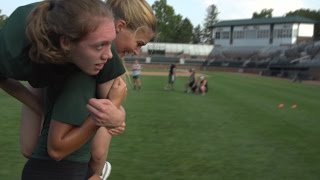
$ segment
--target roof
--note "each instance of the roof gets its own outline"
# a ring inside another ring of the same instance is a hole
[[[213,45],[201,44],[191,44],[171,43],[167,43],[153,42],[149,42],[148,44],[142,47],[142,52],[148,52],[148,50],[164,50],[169,53],[181,53],[193,55],[198,56],[207,56],[212,50],[214,46]]]
[[[272,24],[294,23],[301,23],[314,24],[319,22],[305,17],[299,16],[289,16],[287,17],[282,17],[264,18],[245,19],[233,20],[231,20],[221,21],[213,25],[212,27],[219,27],[234,26],[253,25]]]

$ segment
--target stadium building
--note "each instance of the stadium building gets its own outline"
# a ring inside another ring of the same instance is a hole
[[[125,61],[130,64],[137,58],[140,62],[152,67],[168,67],[168,64],[176,63],[181,67],[188,68],[191,66],[197,69],[226,71],[243,72],[291,78],[300,73],[306,79],[320,79],[319,66],[320,68],[320,42],[314,42],[314,26],[319,22],[300,16],[292,16],[290,17],[283,17],[250,19],[229,20],[217,22],[212,28],[213,40],[213,45],[203,44],[191,44],[163,43],[151,42],[142,48],[142,54],[138,56],[126,56]]]
[[[166,66],[173,63],[178,64],[181,66],[186,66],[186,68],[189,66],[199,66],[205,62],[212,51],[214,45],[202,44],[190,44],[168,43],[163,43],[151,42],[141,48],[142,52],[140,56],[126,56],[125,59],[127,63],[131,63],[137,59],[142,63],[152,66],[156,65],[159,66]]]
[[[316,21],[300,16],[291,16],[289,17],[261,18],[257,19],[245,19],[221,21],[217,23],[213,27],[213,36],[215,48],[210,54],[211,62],[209,66],[217,67],[220,66],[238,68],[239,71],[253,71],[265,74],[291,78],[298,73],[304,75],[304,78],[315,79],[319,79],[319,73],[313,73],[320,65],[320,43],[313,40]]]

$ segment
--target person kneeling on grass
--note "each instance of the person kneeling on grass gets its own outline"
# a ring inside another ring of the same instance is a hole
[[[201,75],[198,80],[196,84],[197,84],[196,92],[202,94],[200,95],[205,95],[208,91],[208,83],[207,78],[203,75]]]
[[[196,88],[196,73],[194,68],[190,68],[192,69],[189,69],[189,72],[190,74],[188,78],[188,82],[185,85],[185,93],[190,93],[191,91],[194,92]]]

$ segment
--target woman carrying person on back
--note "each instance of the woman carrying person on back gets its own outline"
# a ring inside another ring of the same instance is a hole
[[[104,66],[108,59],[112,57],[111,49],[111,43],[115,37],[115,31],[112,12],[105,4],[98,0],[87,1],[85,0],[65,0],[55,1],[51,0],[32,4],[18,8],[9,18],[5,26],[1,29],[0,36],[0,50],[1,60],[0,65],[1,83],[0,81],[1,88],[24,103],[30,106],[33,110],[39,114],[44,112],[41,100],[37,100],[37,96],[29,96],[31,93],[20,83],[16,80],[27,80],[35,87],[46,87],[52,85],[60,85],[55,82],[63,82],[71,76],[82,71],[86,76],[97,75]],[[112,104],[104,104],[98,100],[90,100],[96,102],[95,106],[101,108],[91,112],[95,119],[101,122],[96,122],[91,119],[81,125],[81,131],[85,129],[84,125],[88,125],[92,131],[86,131],[86,137],[92,136],[101,123],[109,127],[119,127],[124,121],[125,116],[124,109],[120,110]],[[87,163],[82,164],[82,161],[75,161],[75,166],[70,166],[66,171],[54,169],[62,174],[65,179],[73,178],[78,179],[82,176],[79,172],[68,170],[87,168]],[[106,81],[114,79],[124,72],[123,66],[118,62],[112,62],[109,70],[109,75],[101,78],[101,81]],[[107,115],[110,112],[112,117],[97,119],[102,114]],[[37,41],[34,35],[41,33],[45,34]],[[83,140],[77,138],[73,143],[82,144]],[[102,107],[107,107],[111,110],[107,113]],[[46,172],[41,170],[41,174],[50,177]],[[27,28],[29,40],[24,36]],[[56,166],[63,166],[64,162],[60,161]],[[40,174],[35,173],[35,177],[42,179]],[[26,16],[29,16],[30,21],[27,26]],[[42,167],[41,163],[32,167]],[[83,21],[89,19],[91,21]]]

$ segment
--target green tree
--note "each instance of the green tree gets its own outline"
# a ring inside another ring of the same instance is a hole
[[[288,16],[295,16],[293,15],[301,16],[314,20],[318,22],[320,22],[320,10],[316,11],[317,10],[303,9],[297,9],[299,10],[291,11],[285,14],[286,18]],[[320,40],[320,24],[318,23],[315,24],[314,33],[314,39],[316,40]]]
[[[197,44],[201,42],[202,37],[201,26],[199,25],[197,26],[193,29],[193,35],[192,42],[193,44]]]
[[[0,9],[0,28],[2,28],[7,18],[7,16],[2,14],[2,12]]]
[[[173,7],[167,5],[167,1],[165,0],[158,0],[160,1],[155,1],[153,5],[152,6],[153,9],[157,18],[157,29],[158,33],[157,37],[157,41],[162,42],[171,42],[172,37],[174,33],[173,29],[172,31],[173,26],[171,25],[177,25],[175,24],[174,23],[175,19],[174,18],[174,12],[175,14]]]
[[[212,27],[215,23],[219,22],[218,21],[217,17],[219,13],[217,7],[213,4],[207,8],[207,13],[203,27],[202,34],[203,42],[205,43],[212,44],[213,42],[212,31]]]
[[[177,43],[190,43],[192,42],[193,32],[192,33],[193,29],[193,26],[189,19],[187,18],[186,18],[183,20],[182,21],[177,29],[176,34],[177,39],[176,40]]]
[[[156,0],[152,6],[153,9],[157,18],[158,24],[157,29],[158,33],[157,38],[156,36],[158,42],[170,42],[181,43],[190,42],[192,38],[192,25],[188,19],[182,19],[184,18],[180,15],[176,15],[173,7],[168,5],[166,0]]]
[[[253,13],[252,18],[252,19],[259,18],[272,18],[273,9],[272,8],[270,9],[263,9],[259,12],[261,13],[255,12]]]

